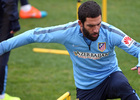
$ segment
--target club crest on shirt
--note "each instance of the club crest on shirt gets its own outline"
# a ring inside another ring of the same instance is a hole
[[[102,53],[106,48],[106,42],[100,42],[102,43],[98,43],[98,48]]]
[[[128,36],[126,35],[122,40],[122,41],[127,47],[131,47],[134,42],[134,40]]]

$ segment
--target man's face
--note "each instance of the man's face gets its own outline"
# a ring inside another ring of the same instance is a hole
[[[99,36],[99,32],[101,24],[101,15],[95,18],[86,18],[86,20],[83,25],[81,22],[80,20],[79,23],[79,24],[81,28],[81,30],[84,36],[93,41],[97,40]]]

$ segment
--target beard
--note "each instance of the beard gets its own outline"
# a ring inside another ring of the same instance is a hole
[[[95,32],[90,34],[88,31],[88,30],[85,29],[85,27],[83,27],[83,32],[84,36],[90,40],[95,41],[98,39],[99,35],[99,33]],[[91,36],[93,35],[98,35],[95,37]]]

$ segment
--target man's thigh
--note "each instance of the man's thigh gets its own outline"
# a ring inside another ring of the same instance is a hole
[[[132,100],[128,98],[133,98],[133,100],[138,100],[138,97],[134,90],[130,85],[127,79],[122,72],[114,72],[116,73],[112,73],[109,78],[108,81],[109,87],[108,85],[107,92],[107,98],[121,98],[121,100]]]
[[[76,100],[106,100],[106,89],[108,86],[108,78],[104,80],[100,85],[95,88],[87,90],[78,89],[77,87],[77,97],[78,99]]]
[[[79,100],[104,100],[109,99],[122,98],[122,100],[128,100],[130,99],[125,99],[129,97],[134,98],[133,100],[138,100],[133,89],[132,88],[129,84],[127,79],[123,74],[122,72],[118,71],[119,72],[115,72],[108,76],[100,85],[93,89],[88,90],[84,90],[80,89],[77,88],[77,98],[79,98]]]

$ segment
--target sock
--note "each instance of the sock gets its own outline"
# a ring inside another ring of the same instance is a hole
[[[3,99],[5,96],[5,92],[4,94],[0,94],[0,99]]]
[[[30,10],[31,9],[31,5],[29,4],[21,6],[21,8],[20,9],[26,12]]]

